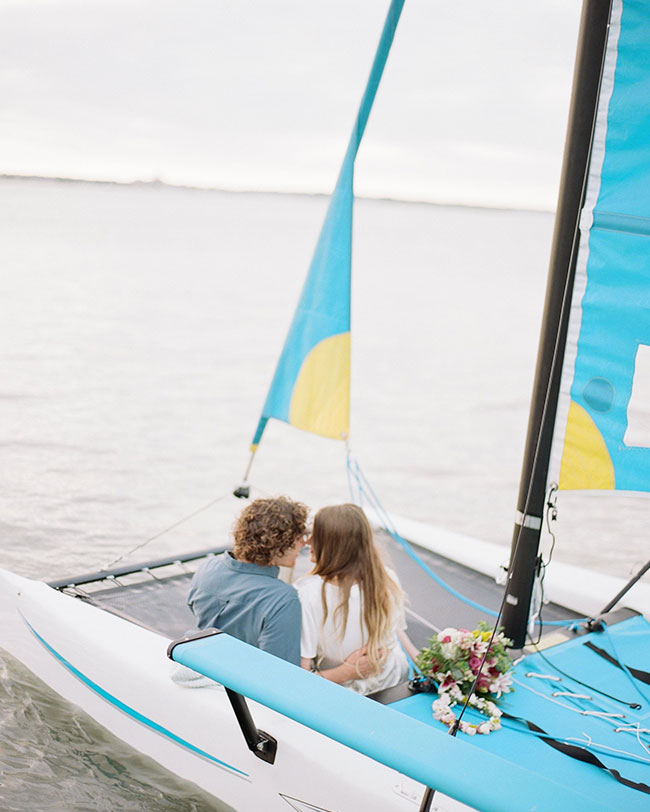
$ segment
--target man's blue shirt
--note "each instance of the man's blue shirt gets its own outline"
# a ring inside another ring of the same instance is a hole
[[[221,556],[209,559],[198,568],[192,580],[187,602],[196,617],[200,629],[215,627],[248,643],[300,666],[301,609],[298,594],[293,587],[278,579],[279,568],[275,566],[263,566],[236,560],[230,552]]]

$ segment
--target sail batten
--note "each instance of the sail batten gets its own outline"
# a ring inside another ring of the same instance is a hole
[[[599,211],[594,213],[592,228],[597,229],[622,232],[634,234],[641,236],[650,236],[650,217],[644,217],[611,212]]]

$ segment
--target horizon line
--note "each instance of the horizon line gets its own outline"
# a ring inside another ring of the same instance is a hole
[[[124,180],[64,176],[50,175],[36,175],[0,172],[0,181],[9,180],[42,181],[69,183],[81,183],[124,186],[148,186],[193,191],[231,194],[300,196],[305,197],[330,197],[331,193],[312,191],[289,191],[201,186],[185,183],[173,183],[159,178]],[[364,195],[355,193],[354,197],[359,200],[415,205],[423,205],[444,208],[461,208],[494,211],[554,214],[554,210],[549,208],[522,207],[480,203],[471,203],[449,202],[382,196]]]

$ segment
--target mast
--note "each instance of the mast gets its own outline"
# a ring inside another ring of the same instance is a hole
[[[570,297],[575,273],[579,219],[584,200],[592,137],[611,8],[611,0],[584,0],[582,11],[569,117],[548,277],[544,311],[512,543],[506,596],[502,618],[505,635],[512,639],[515,648],[524,647],[535,575],[538,568],[538,550],[543,518],[546,486],[570,308]]]

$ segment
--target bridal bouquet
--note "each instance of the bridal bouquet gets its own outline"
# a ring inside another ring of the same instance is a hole
[[[417,663],[424,675],[433,678],[438,685],[439,698],[433,702],[433,717],[449,726],[455,722],[456,716],[453,708],[456,704],[465,702],[474,684],[484,657],[485,661],[473,693],[469,699],[469,704],[487,717],[485,722],[475,725],[462,720],[458,729],[470,735],[489,733],[500,728],[501,712],[493,700],[512,690],[511,662],[506,651],[512,642],[500,632],[496,633],[490,645],[492,630],[484,621],[474,630],[447,628],[438,633],[419,654]]]

